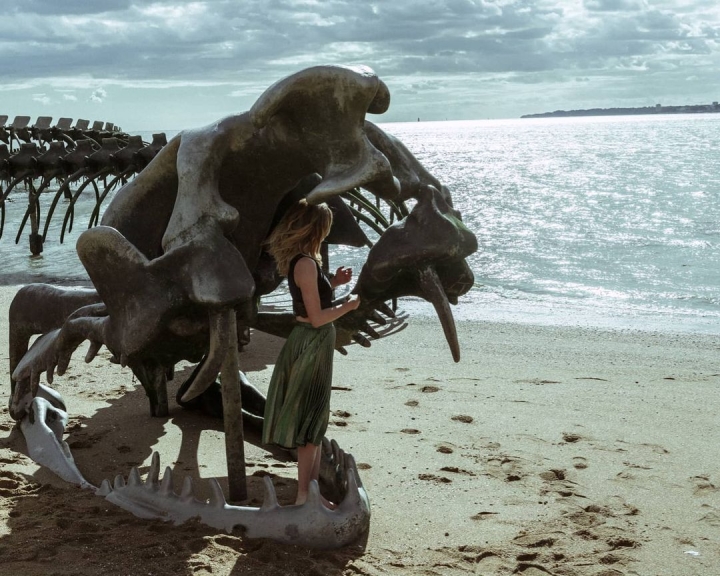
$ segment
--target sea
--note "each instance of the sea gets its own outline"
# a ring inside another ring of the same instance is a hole
[[[673,115],[418,122],[379,124],[384,130],[398,137],[432,174],[447,185],[467,227],[477,235],[479,250],[468,258],[476,283],[454,308],[455,319],[547,325],[708,334],[720,334],[720,115]],[[30,257],[26,229],[18,245],[14,241],[27,205],[25,190],[13,191],[6,207],[5,231],[0,242],[0,284],[20,284],[41,281],[73,286],[89,282],[73,248],[76,238],[88,225],[96,194],[89,188],[79,198],[71,230],[60,243],[60,231],[67,202],[61,199],[41,257]],[[330,251],[330,267],[346,265],[359,272],[368,251],[338,246]],[[399,304],[412,315],[434,316],[431,305],[410,297]],[[43,219],[53,193],[43,194]],[[148,141],[154,131],[139,133]],[[178,130],[166,130],[169,139]]]

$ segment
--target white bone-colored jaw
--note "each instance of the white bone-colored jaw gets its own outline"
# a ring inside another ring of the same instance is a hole
[[[323,506],[318,483],[311,481],[307,502],[301,505],[280,506],[270,477],[264,479],[265,498],[261,507],[236,506],[227,504],[219,483],[214,479],[210,481],[212,495],[208,501],[197,500],[192,494],[192,484],[187,477],[180,495],[173,491],[173,472],[168,468],[159,486],[156,473],[156,453],[145,483],[141,481],[134,467],[127,481],[119,475],[112,487],[106,480],[96,494],[142,518],[155,518],[180,524],[194,517],[206,525],[229,532],[241,527],[244,537],[270,539],[280,542],[316,548],[339,548],[358,540],[369,528],[370,504],[364,489],[359,486],[354,458],[338,449],[339,479],[346,496],[334,511]]]
[[[61,439],[67,419],[67,414],[55,407],[45,398],[38,396],[30,402],[27,413],[20,423],[20,428],[27,442],[28,454],[33,461],[48,468],[64,480],[84,488],[96,489],[83,476],[76,465],[68,445]]]
[[[179,524],[196,517],[204,524],[230,532],[241,527],[245,537],[270,539],[280,542],[316,548],[339,548],[358,540],[369,528],[370,506],[368,497],[360,482],[354,458],[342,450],[335,441],[323,443],[326,470],[324,478],[335,484],[334,491],[344,496],[334,511],[323,506],[318,481],[311,482],[307,501],[301,505],[280,506],[270,477],[263,479],[265,495],[261,507],[234,506],[227,503],[219,483],[214,479],[210,480],[211,496],[210,501],[198,500],[193,493],[193,484],[190,477],[185,477],[180,493],[175,492],[174,472],[168,466],[160,479],[160,458],[157,452],[153,453],[147,475],[144,482],[137,467],[133,467],[126,478],[119,473],[112,482],[104,480],[98,489],[86,481],[75,465],[69,448],[61,439],[67,417],[43,398],[37,397],[32,402],[28,413],[20,425],[28,444],[29,455],[37,462],[47,467],[67,481],[92,490],[98,495],[143,519],[159,519]],[[61,425],[61,429],[53,429],[47,423],[51,421]]]

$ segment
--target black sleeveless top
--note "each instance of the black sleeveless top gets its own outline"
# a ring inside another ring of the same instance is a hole
[[[290,261],[287,279],[289,288],[293,303],[293,311],[296,316],[307,317],[307,313],[302,296],[302,292],[295,282],[294,275],[295,266],[301,257],[308,257],[303,254],[299,254]],[[311,259],[315,262],[317,270],[317,280],[321,309],[331,308],[333,304],[333,290],[329,279],[315,259]]]

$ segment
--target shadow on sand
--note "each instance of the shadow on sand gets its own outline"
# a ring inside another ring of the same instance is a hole
[[[32,476],[12,469],[28,463],[25,441],[4,410],[0,429],[9,431],[0,441],[0,500],[9,532],[0,537],[0,575],[114,575],[147,574],[156,576],[214,574],[296,574],[341,575],[352,561],[363,555],[368,538],[338,551],[317,551],[260,540],[243,539],[240,535],[220,532],[192,520],[179,526],[159,521],[141,520],[87,491],[68,484],[41,467]],[[168,422],[180,429],[180,445],[175,461],[161,461],[161,467],[173,467],[175,488],[178,492],[185,476],[192,477],[197,498],[209,497],[209,487],[202,474],[202,454],[198,454],[201,434],[208,429],[223,434],[222,421],[197,412],[184,410],[171,401],[171,412],[169,418],[151,418],[144,391],[139,387],[116,398],[104,398],[106,405],[87,418],[71,417],[66,440],[72,451],[77,465],[88,481],[97,486],[106,478],[112,480],[118,473],[126,477],[133,466],[138,466],[142,477],[147,475],[147,466],[142,466],[165,435]],[[248,463],[248,505],[259,506],[263,496],[263,475],[273,477],[281,505],[294,501],[296,480],[273,473],[273,466],[284,468],[293,467],[292,455],[279,449],[271,455],[273,464]],[[259,333],[241,359],[242,367],[252,383],[252,373],[266,368],[277,356],[282,340]],[[185,368],[167,388],[171,399],[191,368]],[[246,442],[259,445],[259,433],[247,431]],[[227,477],[217,478],[227,495]]]

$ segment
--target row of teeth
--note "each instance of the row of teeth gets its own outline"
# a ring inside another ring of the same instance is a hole
[[[194,496],[192,477],[186,476],[179,494],[174,491],[174,476],[171,468],[167,466],[161,481],[159,477],[160,463],[159,453],[153,452],[146,482],[143,482],[137,467],[132,468],[127,480],[120,473],[116,476],[112,485],[106,478],[96,491],[96,495],[103,497],[123,495],[123,500],[129,497],[131,501],[138,499],[146,500],[148,496],[157,494],[161,499],[172,499],[182,504],[199,505],[221,510],[234,509],[257,510],[256,508],[231,506],[228,505],[221,487],[215,478],[208,479],[212,494],[207,502],[199,500]],[[356,474],[356,466],[352,455],[342,452],[336,453],[341,469],[346,469],[347,493],[345,499],[355,500],[360,497]],[[265,493],[260,511],[268,511],[279,507],[276,491],[269,476],[263,478]],[[310,487],[308,499],[305,505],[322,505],[318,486],[314,481]],[[145,498],[140,490],[146,493]]]

